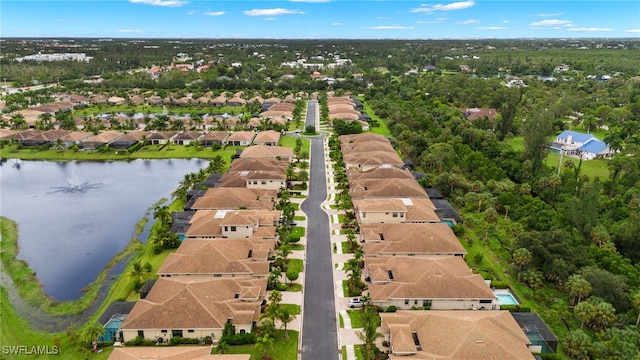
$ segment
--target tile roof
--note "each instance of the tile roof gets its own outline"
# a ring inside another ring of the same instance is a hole
[[[283,159],[288,159],[293,158],[293,149],[289,147],[276,146],[258,145],[250,146],[244,149],[241,153],[240,158],[256,157],[265,158],[275,158],[279,157]]]
[[[240,208],[252,210],[253,209],[262,209],[269,210],[273,209],[274,202],[277,196],[277,190],[252,189],[228,187],[221,187],[219,188],[211,188],[207,190],[205,194],[197,199],[194,203],[191,208],[195,210],[204,209],[240,209]]]
[[[169,255],[157,271],[158,275],[207,275],[218,274],[227,275],[266,276],[269,271],[268,257],[275,249],[275,239],[244,238],[240,239],[209,239],[187,238],[182,243],[176,252]]]
[[[213,278],[209,277],[161,277],[156,282],[152,289],[145,299],[138,300],[122,325],[120,329],[170,329],[174,328],[211,329],[222,329],[229,318],[236,325],[250,325],[259,318],[261,301],[266,291],[266,279]],[[236,294],[242,293],[246,287],[260,287],[261,299],[244,299],[236,298]]]
[[[383,151],[370,151],[368,152],[352,152],[343,154],[343,159],[347,167],[362,165],[369,166],[392,165],[403,166],[404,164],[403,160],[395,152]]]
[[[358,180],[350,181],[351,188],[350,192],[353,199],[393,197],[398,198],[427,198],[426,192],[415,180],[409,179],[362,179]]]
[[[354,180],[363,179],[414,179],[413,175],[410,171],[394,166],[387,165],[383,165],[366,171],[360,171],[355,168],[349,168],[347,171],[347,176],[350,181]]]
[[[366,256],[372,256],[396,254],[463,254],[467,252],[449,226],[443,223],[408,223],[398,224],[386,223],[384,224],[365,224],[361,226],[361,235],[364,241],[363,250]]]
[[[258,133],[254,139],[255,144],[268,143],[276,143],[279,141],[281,137],[281,133],[277,131],[272,130],[268,130],[266,131],[262,131]]]
[[[462,257],[458,256],[444,256],[429,255],[420,257],[406,256],[382,257],[365,257],[365,271],[370,274],[372,282],[369,286],[369,292],[373,302],[393,299],[494,299],[495,295],[480,275],[472,273]],[[389,272],[393,274],[392,280]]]
[[[275,225],[280,217],[280,211],[270,210],[234,210],[230,211],[220,210],[197,210],[190,220],[190,225],[185,235],[189,237],[199,237],[203,236],[212,237],[222,237],[222,225],[251,226],[256,230],[262,227],[273,228],[275,232]]]
[[[253,131],[236,131],[229,135],[227,142],[238,141],[252,141],[256,135]]]
[[[383,333],[390,338],[392,353],[389,357],[390,360],[407,359],[406,355],[412,355],[410,359],[423,360],[487,360],[491,359],[512,360],[518,360],[535,359],[527,346],[531,343],[508,311],[405,311],[401,310],[396,313],[381,313]],[[419,341],[420,349],[415,345],[414,336]]]

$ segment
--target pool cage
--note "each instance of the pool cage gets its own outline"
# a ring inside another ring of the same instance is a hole
[[[558,339],[550,330],[541,318],[535,313],[510,313],[522,329],[531,342],[531,346],[541,346],[541,353],[554,353],[557,351],[558,343]]]

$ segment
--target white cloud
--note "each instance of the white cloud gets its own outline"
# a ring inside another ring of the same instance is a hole
[[[179,7],[187,4],[187,1],[181,0],[128,0],[132,3],[137,3],[151,5],[155,6],[172,7]]]
[[[278,19],[274,17],[266,17],[268,18],[263,18],[264,21],[273,21]]]
[[[496,26],[493,26],[489,27],[478,27],[475,29],[482,30],[504,30],[508,29],[506,27]]]
[[[313,3],[326,3],[330,1],[331,0],[288,0],[291,2],[296,2]]]
[[[552,17],[564,15],[564,12],[559,12],[557,13],[539,13],[538,16],[543,17]]]
[[[274,16],[294,14],[304,14],[304,12],[302,11],[288,9],[280,8],[273,8],[269,9],[255,9],[243,11],[243,14],[249,16]]]
[[[431,5],[422,4],[420,7],[411,9],[410,12],[417,13],[425,12],[444,11],[460,10],[464,9],[469,8],[475,5],[473,0],[467,1],[455,2],[447,4],[438,4],[430,6]]]
[[[225,14],[225,12],[223,11],[208,11],[203,13],[204,15],[213,16],[220,16]]]
[[[582,27],[580,28],[569,28],[568,31],[585,32],[601,32],[612,31],[615,29],[609,28],[604,28],[590,27],[588,28]]]
[[[124,33],[140,33],[144,32],[142,30],[126,29],[120,29],[122,30],[117,30],[117,32]]]
[[[414,28],[412,27],[396,25],[384,25],[382,26],[368,27],[364,29],[373,30],[409,30]]]
[[[511,22],[509,20],[505,20],[504,19],[503,23],[507,24]]]
[[[344,24],[339,22],[335,22],[330,24],[333,26],[343,26]]]
[[[630,33],[640,33],[640,29],[628,29],[630,30],[626,30],[625,32]]]
[[[529,24],[529,26],[535,27],[556,26],[573,26],[573,25],[572,21],[568,20],[551,19],[549,20],[544,20],[536,22]]]
[[[467,25],[470,24],[474,24],[479,22],[479,20],[469,19],[471,20],[460,21],[462,22],[457,22],[457,24]]]

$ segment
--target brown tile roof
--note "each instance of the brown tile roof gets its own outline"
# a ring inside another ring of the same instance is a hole
[[[174,140],[193,140],[198,139],[204,135],[200,132],[194,131],[185,131],[180,133],[174,137]]]
[[[186,238],[175,253],[169,255],[157,271],[158,275],[205,275],[220,274],[227,275],[266,276],[269,272],[269,264],[266,260],[275,247],[275,239],[244,238],[238,239],[208,239]]]
[[[251,157],[258,158],[275,158],[279,157],[283,159],[289,159],[293,158],[293,149],[288,147],[276,146],[258,145],[250,146],[244,149],[239,158],[247,158]]]
[[[398,224],[386,223],[384,224],[365,224],[361,226],[360,232],[365,244],[361,245],[366,256],[372,256],[398,254],[434,254],[466,254],[466,251],[458,239],[449,226],[443,223],[408,223]]]
[[[359,113],[349,112],[337,112],[333,113],[330,113],[329,116],[330,119],[351,120],[356,120],[358,119],[360,114]]]
[[[368,152],[364,152],[346,153],[343,155],[343,159],[347,167],[362,165],[367,166],[394,165],[401,166],[405,165],[403,161],[395,152],[383,151],[372,151]]]
[[[370,198],[396,197],[397,198],[414,198],[427,197],[426,191],[414,180],[410,179],[369,179],[365,180],[361,179],[350,182],[351,189],[350,192],[353,199]]]
[[[45,131],[35,136],[30,138],[30,140],[40,139],[46,141],[52,141],[56,140],[61,137],[67,135],[69,132],[65,130],[61,129],[56,129],[58,130],[51,130]]]
[[[152,131],[154,132],[149,132],[147,138],[149,140],[167,140],[179,133],[175,131]]]
[[[230,166],[229,171],[249,171],[266,170],[273,171],[286,172],[290,162],[283,160],[279,160],[272,158],[238,158],[233,160]]]
[[[259,170],[257,171],[228,171],[224,174],[220,180],[220,187],[231,187],[238,188],[247,186],[247,180],[286,180],[286,176],[284,172],[278,171]]]
[[[223,142],[224,141],[228,138],[229,134],[229,132],[225,131],[213,131],[204,135],[201,139],[202,140],[211,140]]]
[[[277,131],[272,130],[268,130],[266,131],[262,131],[257,134],[254,139],[254,143],[259,144],[269,143],[273,143],[277,144],[281,137],[281,133]]]
[[[211,354],[211,346],[163,346],[161,347],[115,347],[109,357],[108,360],[200,360],[250,360],[250,354]]]
[[[238,141],[252,141],[256,135],[253,131],[236,131],[229,135],[227,142]]]
[[[343,135],[339,136],[339,141],[340,139],[341,144],[348,143],[367,142],[371,141],[382,142],[389,142],[389,140],[382,135],[378,134],[370,133],[363,133],[361,134]]]
[[[148,135],[150,133],[146,131],[137,130],[139,131],[132,131],[119,138],[118,137],[118,141],[141,141],[143,137]]]
[[[372,302],[395,299],[495,299],[495,295],[480,275],[472,273],[462,257],[458,256],[437,256],[433,255],[418,257],[407,256],[383,257],[365,257],[365,271],[369,274],[372,282],[368,287]],[[391,271],[393,279],[388,275]]]
[[[11,138],[18,132],[15,130],[4,129],[0,129],[0,139]]]
[[[61,137],[60,139],[65,142],[74,142],[89,138],[89,137],[93,136],[93,132],[73,131]]]
[[[90,138],[85,140],[85,142],[96,143],[107,143],[112,141],[124,135],[124,133],[116,131],[103,131],[101,133]]]
[[[206,209],[238,209],[242,208],[247,209],[264,209],[268,210],[273,209],[274,203],[277,196],[277,190],[250,189],[237,187],[221,187],[219,188],[211,188],[207,190],[205,194],[197,199],[191,208],[195,210]]]
[[[279,211],[271,210],[233,210],[229,211],[223,210],[198,210],[190,220],[190,226],[185,235],[188,237],[220,237],[222,233],[221,227],[225,225],[250,226],[255,230],[261,227],[274,228],[278,221],[281,215]]]
[[[350,181],[354,180],[363,179],[415,179],[410,171],[394,166],[384,165],[365,171],[361,172],[356,168],[349,168],[347,171],[347,176]]]
[[[390,360],[406,359],[408,355],[412,355],[410,359],[425,360],[478,360],[485,359],[520,360],[535,359],[527,347],[531,343],[519,326],[508,311],[407,311],[401,310],[396,313],[381,313],[383,333],[389,336],[393,354],[389,355]],[[418,350],[413,340],[414,332],[420,344],[421,350]]]
[[[179,328],[186,329],[190,328],[199,329],[222,329],[229,318],[236,325],[251,325],[252,321],[258,321],[260,310],[261,300],[235,298],[236,294],[242,293],[246,287],[260,287],[262,298],[266,290],[266,279],[245,279],[198,277],[165,277],[157,280],[147,297],[138,301],[122,325],[120,329],[166,329]],[[250,312],[251,316],[248,320],[245,312]],[[242,322],[238,320],[238,315],[244,318]]]
[[[341,149],[343,154],[366,153],[374,151],[386,151],[393,154],[397,154],[390,142],[366,141],[367,142],[345,143],[341,143]]]
[[[467,109],[463,109],[462,112],[466,119],[471,121],[485,117],[487,117],[489,121],[494,121],[498,111],[494,108],[469,108]]]

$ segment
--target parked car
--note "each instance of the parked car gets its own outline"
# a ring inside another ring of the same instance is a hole
[[[352,308],[359,308],[363,306],[363,303],[360,298],[352,298],[354,299],[349,299],[349,307]]]

